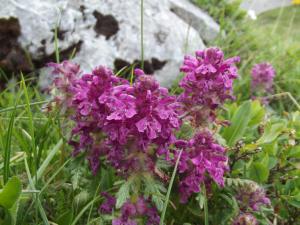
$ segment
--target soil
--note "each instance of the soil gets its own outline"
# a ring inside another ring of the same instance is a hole
[[[7,19],[0,19],[0,44],[1,42],[0,49],[0,67],[5,73],[8,72],[7,74],[15,73],[16,74],[21,71],[26,72],[31,72],[32,68],[30,61],[26,55],[25,51],[21,47],[18,42],[18,38],[21,34],[21,27],[17,18],[12,17]]]
[[[160,60],[156,58],[152,58],[151,60],[145,60],[144,63],[144,70],[146,74],[154,74],[155,71],[158,70],[162,69],[167,62],[168,61],[160,61]],[[135,60],[131,63],[125,60],[118,58],[114,61],[114,66],[116,71],[118,71],[125,67],[129,67],[130,65],[135,64],[137,69],[138,68],[139,68],[141,64],[141,61],[139,60]]]
[[[94,11],[93,14],[97,21],[94,27],[95,32],[99,35],[103,35],[106,37],[106,41],[107,40],[114,35],[119,31],[119,25],[117,20],[111,15],[103,15],[99,12],[98,11]]]

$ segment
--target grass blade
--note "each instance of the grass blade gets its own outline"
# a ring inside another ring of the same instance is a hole
[[[12,113],[10,119],[7,133],[6,138],[4,153],[4,169],[3,174],[4,184],[6,184],[8,180],[9,176],[10,161],[11,151],[11,144],[13,129],[16,113],[16,107],[18,102],[21,95],[21,93],[20,91],[16,100],[13,112]]]
[[[49,164],[54,157],[55,155],[59,150],[63,144],[63,140],[61,139],[54,147],[49,153],[48,151],[48,154],[46,158],[42,164],[39,168],[37,172],[37,180],[39,180],[42,176]]]
[[[206,189],[205,185],[203,185],[203,189],[204,199],[205,197],[204,202],[204,213],[205,221],[205,225],[209,225],[208,215],[208,211],[207,196]]]
[[[160,220],[160,225],[163,225],[164,224],[164,220],[168,204],[171,191],[174,181],[177,170],[177,169],[181,155],[183,150],[180,150],[175,166],[173,171],[171,179],[169,185],[167,192],[167,193],[164,205],[162,214]]]
[[[20,104],[22,105],[18,105],[15,107],[16,106],[11,107],[3,108],[5,109],[0,109],[0,113],[9,112],[7,111],[12,111],[16,108],[17,109],[24,108],[28,105],[26,104]],[[50,102],[48,101],[50,100],[44,100],[46,101],[42,101],[34,102],[30,103],[29,106],[42,105]]]
[[[81,217],[85,212],[86,211],[90,208],[89,207],[93,205],[95,201],[99,200],[102,198],[99,196],[97,197],[92,200],[81,210],[73,221],[71,225],[75,225],[79,220]]]
[[[38,193],[32,195],[34,196],[34,201],[37,201],[38,209],[41,217],[45,225],[50,225],[50,224],[48,220],[45,212],[40,201],[39,196],[38,198]],[[32,178],[29,167],[27,161],[26,156],[24,159],[26,172],[28,177],[29,183],[30,188],[34,190],[36,190],[33,179]]]
[[[140,23],[141,27],[141,69],[144,69],[144,0],[141,0],[141,4],[140,8],[141,12],[140,13],[141,19]]]
[[[26,101],[26,108],[25,106],[29,119],[28,118],[29,127],[29,131],[31,138],[31,149],[29,153],[30,158],[28,159],[31,159],[31,153],[33,152],[34,161],[33,170],[36,174],[37,170],[37,155],[35,137],[34,125],[32,111],[31,113],[30,101],[27,88],[25,82],[23,74],[21,72],[21,83],[23,87],[25,97]],[[30,161],[31,163],[31,160]]]
[[[90,222],[90,219],[92,212],[94,204],[92,204],[90,208],[90,209],[88,217],[87,224],[91,223]],[[99,183],[95,192],[94,195],[93,199],[95,199],[96,198],[100,188],[101,184],[102,183]]]
[[[58,26],[56,26],[54,32],[54,42],[55,50],[56,62],[59,63],[60,63],[59,47],[58,44]]]
[[[70,159],[66,161],[62,166],[58,168],[54,174],[48,179],[46,183],[43,187],[40,192],[41,193],[45,190],[52,181],[61,171],[71,160],[72,159]]]
[[[134,84],[133,83],[134,75],[134,69],[135,65],[132,65],[132,67],[130,77],[130,85]]]
[[[15,116],[16,110],[14,110],[12,114],[9,122],[8,131],[7,131],[5,147],[4,152],[4,167],[3,174],[4,184],[6,184],[8,180],[9,176],[9,167],[10,161],[11,149],[11,145],[12,133]]]

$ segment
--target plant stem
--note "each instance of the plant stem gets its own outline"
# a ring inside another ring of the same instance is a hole
[[[58,41],[58,26],[56,26],[54,32],[54,43],[55,47],[54,45],[55,49],[56,63],[60,63],[59,47],[58,44],[59,46]]]
[[[144,67],[144,27],[143,29],[144,25],[144,14],[143,16],[144,10],[144,0],[141,0],[141,8],[140,6],[141,10],[140,8],[141,12],[140,13],[141,19],[140,24],[141,22],[141,41],[140,39],[141,43],[141,68],[143,71]]]
[[[283,92],[281,93],[280,93],[272,95],[265,97],[263,98],[266,99],[271,99],[275,98],[286,97],[286,96],[290,98],[290,99],[298,109],[299,111],[300,109],[300,105],[297,101],[291,94],[290,92]]]
[[[167,209],[168,204],[171,191],[174,181],[177,170],[177,168],[179,163],[180,157],[181,159],[182,150],[180,150],[178,157],[176,161],[176,162],[172,175],[168,188],[166,198],[164,204],[162,215],[160,219],[160,225],[163,225],[164,223],[165,214]]]
[[[8,180],[9,176],[10,165],[11,147],[12,135],[13,129],[16,113],[16,107],[18,100],[19,102],[20,95],[19,93],[14,107],[14,111],[13,111],[11,116],[10,119],[7,133],[5,146],[4,155],[4,170],[3,174],[4,184],[6,184]]]
[[[23,105],[12,106],[14,107],[9,107],[2,109],[0,109],[0,113],[11,111],[15,109],[16,107],[16,109],[23,108],[27,106],[27,104],[21,104]],[[35,102],[28,104],[31,106],[44,104],[49,102],[47,99],[46,101],[41,101]]]
[[[204,213],[205,221],[205,225],[209,225],[208,214],[208,210],[207,197],[206,188],[204,184],[203,187],[203,193],[205,198],[204,203]]]

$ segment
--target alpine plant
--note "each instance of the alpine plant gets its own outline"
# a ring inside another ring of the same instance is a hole
[[[197,51],[194,56],[186,56],[180,69],[184,76],[178,85],[182,88],[182,93],[178,96],[171,95],[166,88],[160,86],[153,76],[145,74],[141,69],[134,70],[135,78],[133,84],[115,75],[112,70],[103,66],[96,67],[91,73],[83,73],[78,65],[65,61],[60,64],[52,63],[48,65],[53,68],[55,96],[54,100],[74,123],[69,142],[74,147],[73,156],[85,155],[89,163],[91,171],[95,176],[101,167],[111,167],[120,178],[126,180],[147,176],[166,187],[169,181],[168,170],[172,164],[179,160],[176,183],[181,204],[187,204],[193,195],[200,192],[203,185],[209,190],[213,182],[220,187],[224,187],[224,175],[229,170],[226,148],[217,143],[208,125],[215,123],[217,112],[227,100],[233,100],[233,82],[238,76],[236,65],[239,61],[239,57],[225,59],[222,51],[217,48],[209,48],[202,51]],[[130,196],[117,207],[118,203],[116,191],[101,192],[103,201],[98,210],[102,214],[115,214],[111,224],[117,225],[126,224],[130,225],[141,224],[160,224],[159,210],[153,196],[145,195],[145,186],[140,184]],[[247,203],[253,210],[257,209],[260,205],[268,203],[261,190],[256,190]],[[194,129],[194,135],[190,138],[177,138],[183,123],[188,123]],[[245,212],[236,219],[235,224],[249,224],[242,221],[257,221]],[[245,202],[244,195],[237,198]],[[166,166],[161,167],[162,161]],[[269,79],[273,74],[268,74]]]
[[[276,72],[272,65],[270,63],[264,62],[262,63],[261,63],[254,65],[251,71],[252,80],[251,85],[251,89],[252,93],[260,92],[264,93],[268,92],[272,92],[273,82]]]

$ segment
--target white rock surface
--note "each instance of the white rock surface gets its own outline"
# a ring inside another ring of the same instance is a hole
[[[124,60],[130,63],[140,59],[140,0],[0,0],[0,18],[17,17],[21,26],[21,34],[19,41],[22,47],[28,50],[33,59],[38,59],[54,53],[54,46],[53,31],[59,21],[59,29],[61,36],[59,43],[60,50],[64,50],[73,46],[77,43],[82,42],[74,60],[79,63],[84,71],[88,71],[98,65],[104,65],[113,68],[116,59]],[[205,47],[202,40],[209,41],[216,37],[219,30],[218,25],[206,14],[186,0],[144,0],[144,52],[145,60],[151,61],[153,58],[166,63],[159,69],[155,68],[155,75],[162,85],[170,86],[179,74],[179,67],[186,52],[192,52]],[[105,27],[103,18],[111,18],[111,15],[115,21],[117,30],[111,34],[106,36],[96,31],[95,26],[98,20],[100,29],[108,29],[112,27]],[[101,19],[97,20],[97,14]]]
[[[242,8],[246,10],[251,10],[255,12],[257,14],[259,14],[263,12],[277,8],[288,6],[292,4],[292,0],[244,0],[241,5],[241,9]]]
[[[208,42],[216,38],[220,30],[220,28],[218,24],[209,16],[198,7],[189,2],[185,0],[170,0],[171,6],[171,10],[177,15],[181,18],[192,27],[196,29],[201,35],[201,36],[204,40]],[[201,13],[198,12],[200,11]]]

